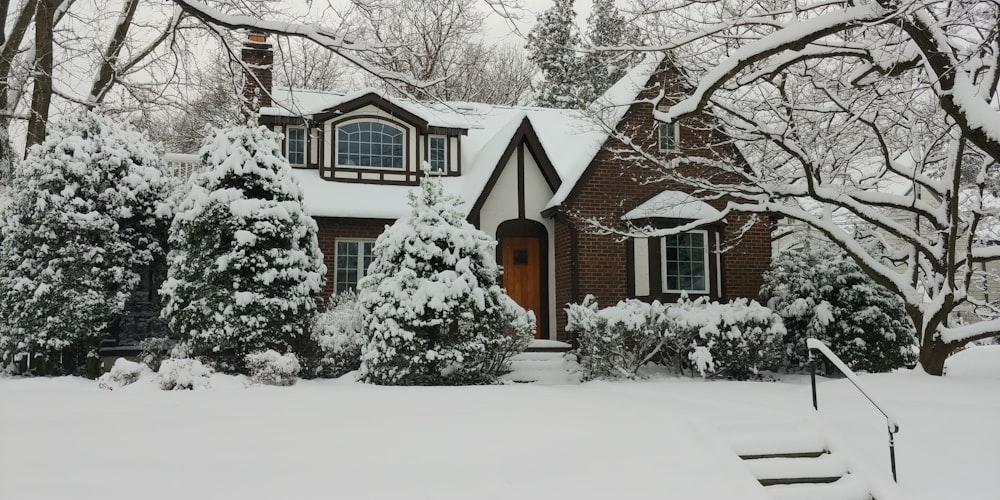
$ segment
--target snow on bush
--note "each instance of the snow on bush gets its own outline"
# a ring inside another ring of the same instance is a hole
[[[579,344],[578,352],[581,362],[580,366],[585,380],[602,379],[635,378],[639,369],[654,359],[664,346],[668,333],[663,322],[664,306],[657,301],[650,304],[634,299],[619,302],[616,306],[599,309],[594,296],[588,295],[581,304],[571,304],[567,306],[567,331],[575,333]]]
[[[185,358],[183,359],[171,359],[163,360],[157,373],[156,384],[163,390],[182,390],[205,389],[210,388],[210,376],[214,373],[211,368],[194,359]]]
[[[16,171],[12,200],[4,213],[5,222],[0,239],[0,336],[5,338],[0,359],[23,361],[33,373],[65,372],[94,352],[107,325],[121,313],[132,289],[141,281],[138,272],[164,252],[160,240],[172,215],[168,201],[173,185],[162,173],[161,157],[143,134],[119,121],[91,112],[81,112],[52,123],[45,141],[31,148],[27,158]]]
[[[292,353],[281,354],[273,350],[248,354],[245,359],[251,377],[255,382],[267,385],[286,386],[293,385],[297,380],[301,368],[298,358]]]
[[[687,346],[686,357],[703,377],[718,377],[735,380],[746,380],[758,376],[761,370],[774,369],[780,358],[781,342],[785,332],[781,317],[755,301],[742,298],[726,303],[710,302],[706,296],[692,301],[684,298],[664,310],[667,329]]]
[[[1000,345],[972,345],[952,355],[946,360],[945,369],[945,375],[951,377],[974,377],[996,379],[1000,379]]]
[[[787,370],[801,370],[805,368],[808,357],[804,339],[811,337],[821,340],[854,371],[883,372],[916,363],[914,348],[917,342],[902,301],[887,289],[875,283],[846,255],[834,249],[807,247],[782,251],[773,259],[771,269],[765,275],[761,293],[770,307],[782,316],[787,330],[784,340],[784,365]],[[828,370],[824,360],[818,365],[821,372]]]
[[[171,353],[177,343],[174,339],[162,337],[148,337],[139,342],[141,351],[139,357],[142,363],[149,367],[152,371],[157,371],[162,361],[171,357]],[[186,356],[174,356],[177,357],[188,357]]]
[[[534,330],[534,316],[525,314],[504,292],[498,283],[500,271],[494,256],[495,242],[468,222],[456,206],[461,200],[445,195],[439,179],[425,179],[419,190],[409,194],[411,211],[382,233],[373,247],[374,260],[367,275],[358,283],[358,294],[367,343],[362,350],[359,380],[383,385],[447,385],[493,383],[504,366],[497,359],[497,349],[511,347],[505,334],[511,325],[521,325],[514,331]]]
[[[361,351],[366,342],[362,326],[362,314],[355,292],[349,291],[331,297],[327,302],[326,309],[315,316],[312,325],[312,338],[321,352],[317,375],[332,377],[337,377],[359,368],[361,363]]]
[[[110,371],[102,375],[98,380],[99,388],[109,390],[119,389],[138,381],[142,374],[150,371],[150,368],[144,364],[131,361],[124,358],[118,358],[115,362]]]
[[[776,361],[784,331],[780,317],[758,303],[740,299],[727,303],[710,302],[704,297],[693,301],[683,298],[674,304],[647,303],[634,299],[625,300],[612,307],[599,309],[592,296],[588,296],[582,304],[572,304],[567,307],[567,331],[576,332],[584,380],[601,379],[635,378],[640,368],[650,362],[662,363],[679,372],[686,366],[691,366],[703,376],[743,380],[756,376],[760,370],[772,368]]]
[[[286,160],[280,155],[280,137],[263,127],[240,126],[214,132],[200,152],[204,165],[179,208],[170,231],[169,276],[160,291],[164,302],[163,313],[173,331],[187,341],[193,354],[228,372],[246,372],[246,354],[269,349],[281,352],[305,350],[310,340],[308,328],[327,272],[317,242],[317,223],[303,212],[302,195]]]

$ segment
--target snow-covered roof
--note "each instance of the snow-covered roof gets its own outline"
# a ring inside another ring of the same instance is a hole
[[[374,94],[384,101],[424,120],[431,127],[455,128],[467,131],[460,148],[462,176],[444,178],[444,190],[465,200],[464,210],[469,211],[482,192],[515,134],[525,119],[529,122],[561,182],[560,187],[545,208],[557,206],[564,202],[608,136],[608,131],[601,123],[618,123],[664,58],[649,55],[585,111],[461,102],[422,102],[388,96],[374,89],[366,89],[348,94],[277,87],[272,90],[273,106],[260,108],[261,115],[284,117],[316,115]],[[296,170],[295,174],[304,190],[307,213],[316,216],[341,217],[397,218],[408,213],[406,194],[413,186],[339,182],[320,179],[317,170]]]
[[[686,193],[678,191],[666,190],[651,198],[622,216],[622,220],[631,220],[649,218],[665,218],[688,219],[694,220],[707,218],[718,217],[720,212],[705,202]]]

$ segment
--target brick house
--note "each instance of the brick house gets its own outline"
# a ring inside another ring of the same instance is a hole
[[[283,149],[304,192],[306,211],[318,221],[320,245],[328,268],[326,294],[352,289],[368,267],[373,241],[390,223],[408,212],[407,193],[420,183],[424,168],[442,177],[445,191],[461,197],[469,221],[498,240],[497,259],[504,267],[503,286],[519,304],[536,312],[539,326],[536,338],[566,341],[564,305],[592,294],[607,306],[627,297],[675,301],[682,292],[724,300],[739,297],[756,297],[771,256],[769,221],[764,217],[740,234],[750,216],[729,214],[724,222],[668,237],[634,238],[596,234],[585,221],[596,217],[622,230],[630,224],[673,228],[722,208],[723,201],[697,201],[687,185],[643,182],[649,160],[623,159],[626,146],[582,111],[500,106],[471,103],[427,103],[395,98],[373,90],[346,94],[271,87],[271,48],[264,39],[250,40],[242,54],[254,73],[244,93],[259,105],[259,122],[283,135]],[[652,117],[652,101],[661,91],[681,85],[667,59],[648,59],[631,71],[602,98],[605,114],[634,144],[667,158],[680,153],[718,154],[704,146],[714,141],[705,127],[657,123]]]

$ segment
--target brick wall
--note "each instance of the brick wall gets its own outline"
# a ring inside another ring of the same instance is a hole
[[[557,329],[560,340],[571,340],[565,331],[566,317],[562,309],[566,303],[578,301],[587,294],[593,294],[602,306],[611,305],[627,297],[627,243],[617,236],[597,235],[587,224],[587,220],[598,219],[608,226],[625,229],[620,219],[624,213],[664,190],[694,191],[689,185],[673,180],[658,180],[657,164],[635,150],[669,159],[674,153],[658,151],[658,126],[652,117],[653,105],[647,102],[633,105],[618,126],[618,131],[629,137],[638,148],[629,147],[615,139],[608,139],[567,201],[560,216],[566,221],[557,225],[556,234],[557,255],[556,268]],[[730,248],[723,256],[723,298],[749,297],[756,298],[762,282],[761,273],[770,266],[769,219],[765,216],[741,237],[736,234],[750,217],[746,214],[729,215],[722,238],[724,249],[728,243]],[[720,146],[716,135],[705,119],[687,119],[680,122],[680,150],[685,154],[717,157],[719,151],[727,151],[728,146]],[[706,168],[681,164],[677,171],[688,177],[724,176],[731,182],[735,176]],[[652,78],[650,84],[660,81],[667,96],[682,96],[686,91],[670,78],[670,72],[666,71]],[[573,232],[569,225],[576,226],[577,270],[575,277],[568,256]],[[640,94],[640,99],[654,99],[661,89],[652,87]],[[725,207],[725,199],[707,202],[719,209]],[[575,297],[572,290],[574,278],[578,289]]]
[[[348,239],[376,239],[384,230],[386,225],[393,224],[393,220],[315,217],[319,229],[318,234],[319,247],[324,256],[324,262],[327,267],[326,281],[323,292],[323,298],[329,297],[333,292],[335,284],[335,260],[336,240],[341,238]]]

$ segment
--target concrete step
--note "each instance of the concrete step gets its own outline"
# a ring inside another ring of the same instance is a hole
[[[854,474],[847,474],[833,482],[827,483],[781,484],[766,487],[766,491],[776,500],[874,500],[864,481]]]
[[[764,485],[808,483],[833,483],[849,472],[843,460],[833,455],[825,453],[813,458],[796,457],[798,458],[784,457],[745,459],[745,464],[756,478]]]

